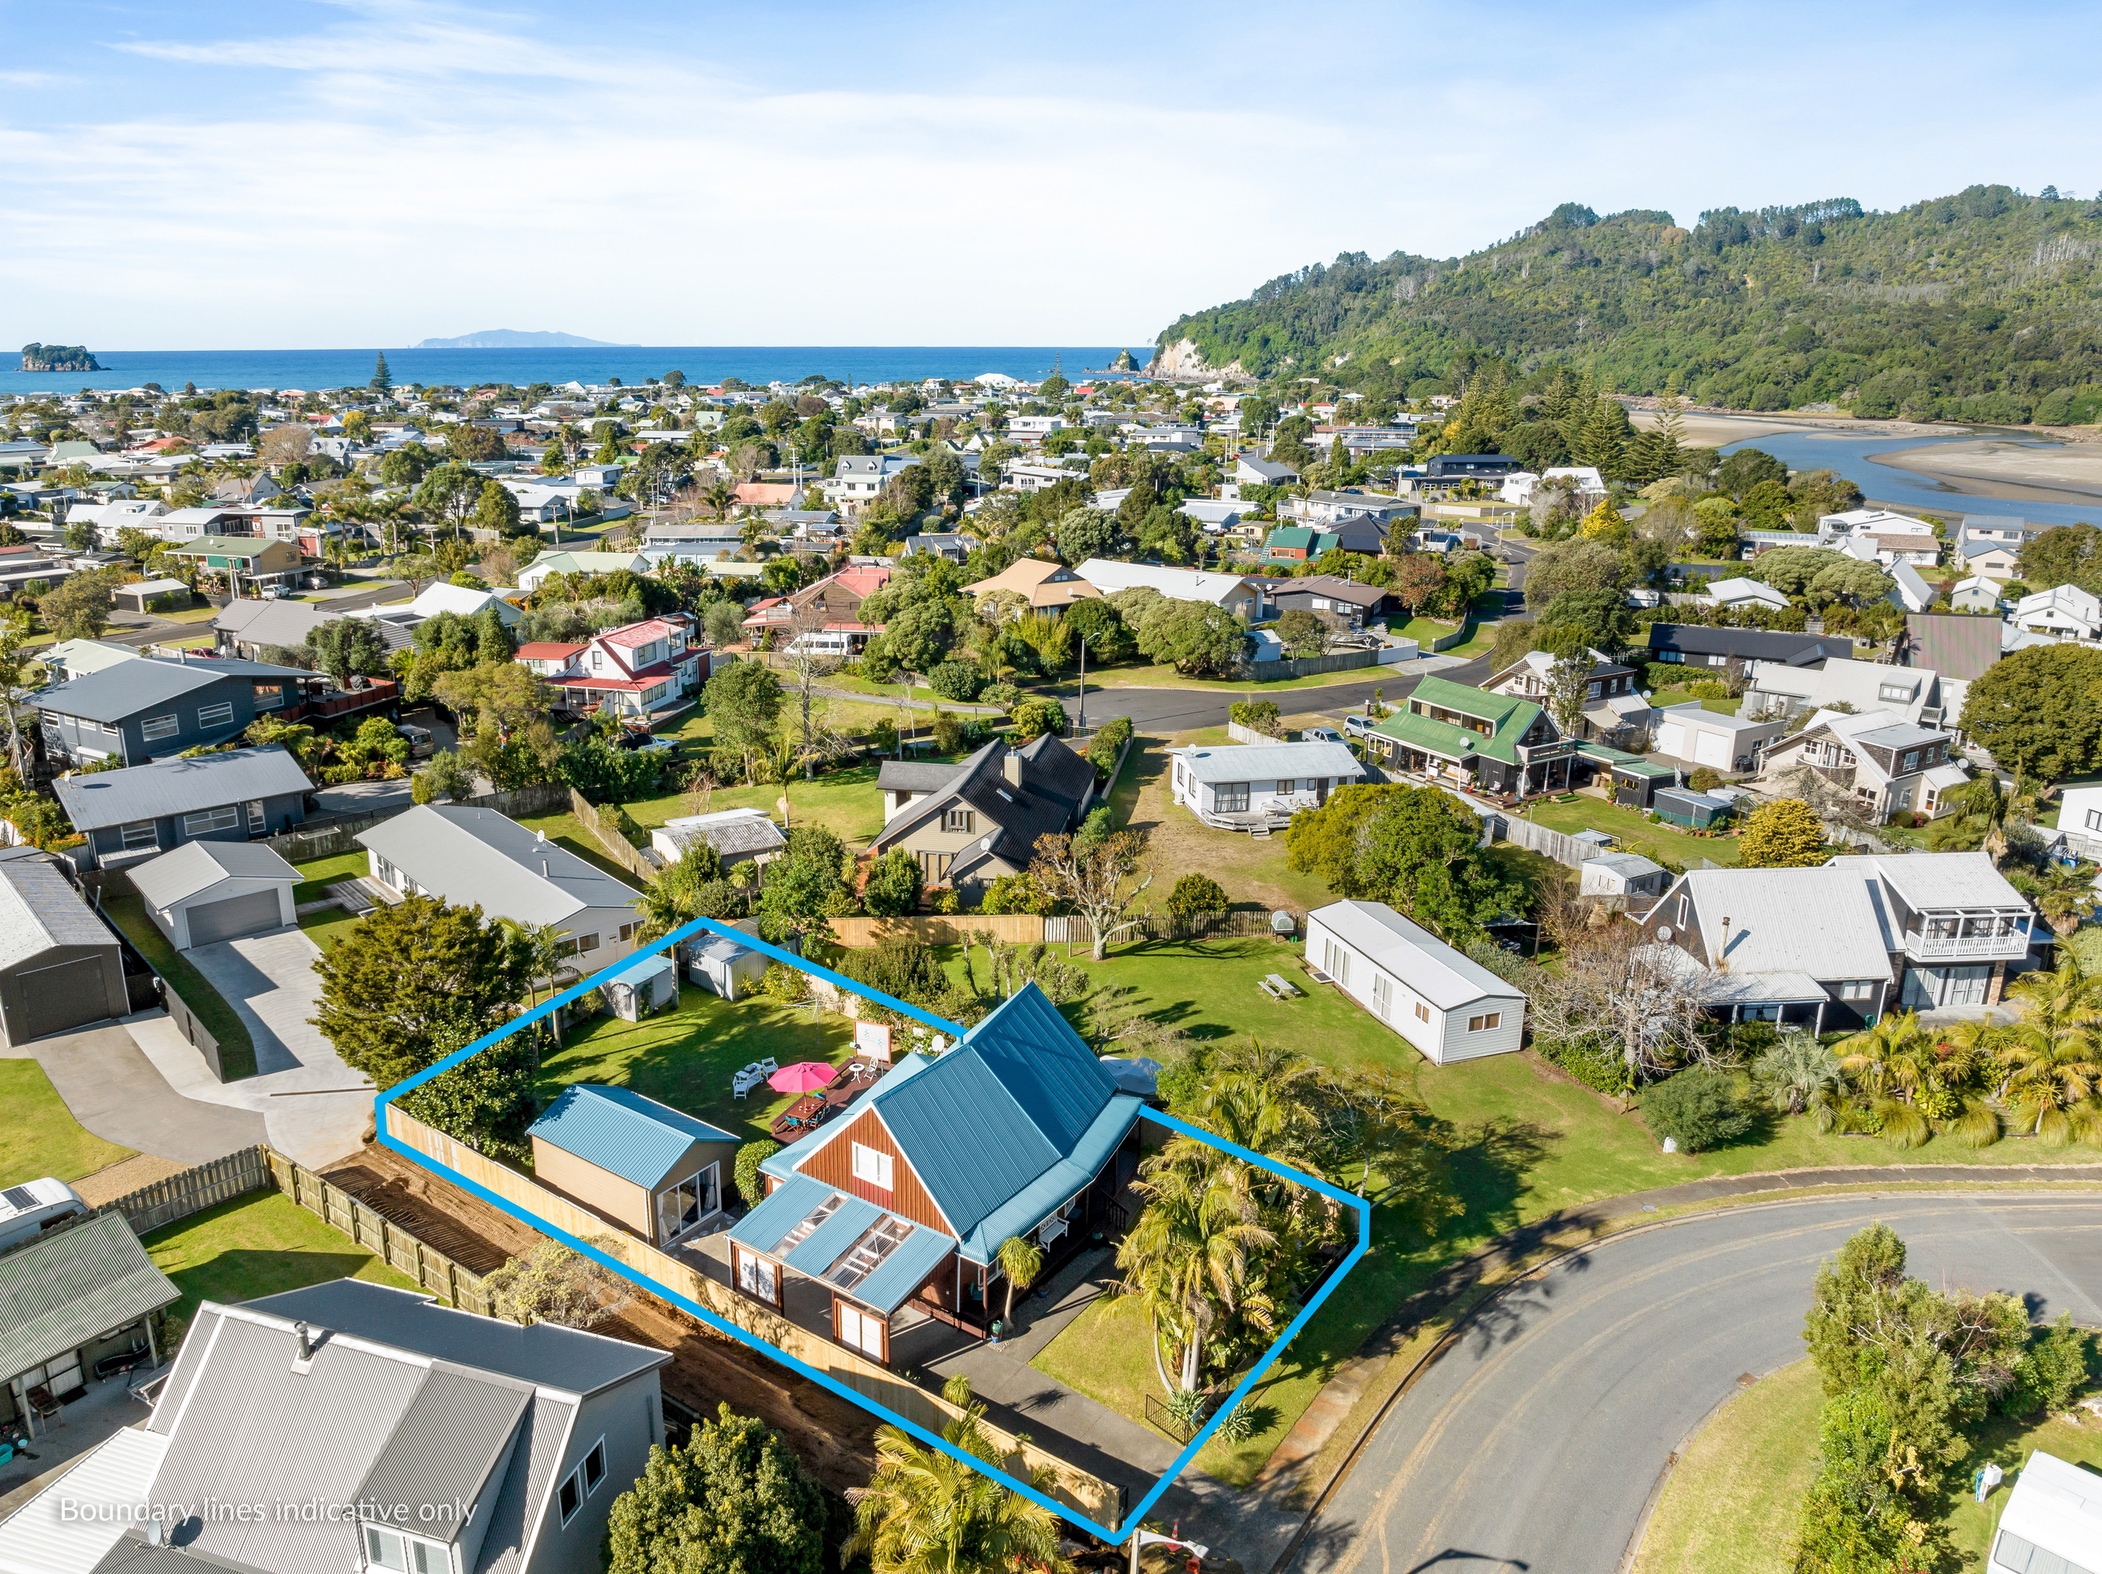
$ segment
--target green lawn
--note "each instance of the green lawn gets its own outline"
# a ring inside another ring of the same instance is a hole
[[[1814,1477],[1817,1417],[1823,1396],[1813,1363],[1804,1358],[1766,1377],[1729,1401],[1703,1428],[1674,1467],[1642,1543],[1633,1574],[1790,1574],[1789,1553],[1801,1500]]]
[[[47,1177],[71,1182],[133,1155],[133,1151],[95,1136],[77,1123],[37,1062],[31,1059],[0,1059],[0,1130],[6,1137],[0,1144],[0,1187]]]
[[[294,902],[300,904],[327,899],[327,885],[364,876],[370,872],[369,855],[360,851],[311,860],[295,865],[301,876],[300,883],[294,887]]]
[[[217,1041],[225,1080],[235,1080],[255,1074],[254,1048],[247,1029],[233,1008],[190,962],[173,947],[148,916],[141,898],[132,894],[104,896],[103,908],[128,938],[185,1001]]]
[[[1435,640],[1447,637],[1457,632],[1462,625],[1418,616],[1412,619],[1398,631],[1399,636],[1416,640],[1426,654]]]
[[[1243,679],[1215,679],[1186,677],[1170,666],[1141,665],[1106,669],[1099,675],[1091,668],[1089,675],[1090,695],[1099,688],[1106,691],[1129,687],[1197,689],[1250,697],[1297,689],[1310,689],[1362,681],[1379,673],[1379,668],[1355,668],[1295,678],[1254,682]],[[1110,710],[1098,714],[1097,720],[1115,713],[1113,700]],[[1071,683],[1058,687],[1058,693],[1071,693]]]
[[[183,1298],[172,1311],[186,1322],[203,1299],[230,1304],[350,1276],[402,1288],[416,1288],[412,1282],[274,1188],[244,1195],[144,1236],[142,1242],[151,1258],[182,1290]]]
[[[320,950],[326,952],[359,921],[340,906],[301,916],[298,921],[300,927]]]
[[[812,781],[796,780],[787,789],[790,823],[822,825],[839,835],[853,853],[865,849],[883,827],[883,801],[876,785],[879,765],[867,764],[821,773]],[[745,807],[759,808],[779,821],[782,786],[772,783],[755,786],[718,788],[704,799],[690,792],[628,804],[628,813],[644,827],[656,827],[675,817]],[[914,756],[923,759],[940,758],[928,753]],[[588,839],[588,833],[578,824],[575,829]]]
[[[1684,867],[1701,858],[1722,865],[1736,865],[1739,857],[1737,836],[1696,836],[1668,824],[1651,822],[1645,813],[1586,794],[1577,794],[1569,801],[1543,801],[1530,806],[1524,816],[1535,823],[1571,834],[1590,828],[1619,836],[1622,850],[1636,852],[1675,866]]]
[[[781,1065],[812,1059],[843,1065],[851,1050],[851,1025],[842,1017],[822,1012],[814,1023],[808,1006],[794,1010],[756,996],[732,1004],[690,985],[682,985],[679,1008],[632,1024],[605,1014],[568,1033],[563,1048],[544,1055],[538,1092],[544,1105],[569,1083],[590,1082],[626,1086],[750,1141],[769,1137],[768,1122],[795,1099],[762,1087],[740,1101],[731,1097],[731,1076],[745,1064],[771,1056]]]
[[[1646,1534],[1633,1574],[1786,1574],[1800,1503],[1815,1475],[1820,1384],[1813,1363],[1804,1358],[1765,1378],[1729,1402],[1696,1437],[1674,1469]],[[1983,1506],[1960,1488],[1947,1494],[1939,1511],[1964,1569],[1979,1569],[2022,1466],[2038,1450],[2089,1468],[2102,1468],[2102,1430],[2053,1417],[2028,1423],[1994,1415],[1980,1430],[1962,1479],[1989,1458],[2007,1473],[2002,1485]]]
[[[1663,1154],[1641,1120],[1527,1055],[1506,1055],[1439,1068],[1332,988],[1310,985],[1302,1000],[1275,1002],[1256,987],[1271,970],[1301,981],[1298,945],[1257,939],[1146,944],[1116,951],[1101,965],[1074,957],[1104,983],[1125,986],[1147,1013],[1197,1039],[1251,1036],[1342,1066],[1383,1069],[1414,1090],[1445,1129],[1462,1216],[1433,1242],[1416,1238],[1383,1208],[1374,1210],[1373,1249],[1305,1329],[1255,1396],[1271,1412],[1272,1426],[1236,1450],[1214,1446],[1199,1458],[1208,1472],[1244,1485],[1337,1367],[1408,1295],[1423,1287],[1435,1270],[1496,1236],[1578,1203],[1707,1177],[1820,1166],[1967,1163],[1984,1167],[2033,1162],[2089,1162],[2102,1154],[2090,1148],[2041,1149],[2033,1142],[2008,1140],[1975,1152],[1937,1139],[1909,1153],[1872,1138],[1821,1135],[1803,1118],[1768,1118],[1753,1139],[1709,1154]],[[1134,1360],[1117,1307],[1099,1302],[1039,1354],[1038,1366],[1134,1416],[1150,1367],[1142,1344]]]
[[[1676,687],[1656,690],[1649,696],[1650,702],[1657,709],[1693,702],[1695,698],[1687,687]],[[1737,715],[1742,703],[1742,697],[1717,699],[1701,699],[1699,702],[1703,709],[1718,714]]]

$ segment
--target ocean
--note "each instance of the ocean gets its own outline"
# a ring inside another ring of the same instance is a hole
[[[758,386],[820,374],[854,385],[936,376],[958,381],[991,371],[1034,382],[1057,366],[1070,376],[1108,366],[1121,347],[622,347],[447,350],[384,349],[396,384],[457,385],[503,380],[522,387],[536,381],[638,384],[678,369],[690,383],[709,386],[731,375]],[[363,385],[372,377],[377,348],[243,351],[113,351],[93,350],[104,371],[87,373],[24,373],[16,356],[1,357],[0,394],[128,388],[151,382],[173,392],[192,382],[201,389],[328,389]],[[1143,363],[1152,346],[1131,346],[1132,354]]]

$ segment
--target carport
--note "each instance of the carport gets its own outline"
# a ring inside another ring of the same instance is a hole
[[[118,939],[76,892],[52,857],[29,848],[0,849],[0,1029],[13,1045],[125,1016],[130,1010]]]
[[[293,890],[300,878],[297,871],[275,851],[261,843],[196,841],[133,868],[128,874],[155,924],[179,951],[282,928],[296,922]]]

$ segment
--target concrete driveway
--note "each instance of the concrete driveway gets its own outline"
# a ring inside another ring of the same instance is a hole
[[[373,1089],[362,1074],[351,1071],[310,1020],[318,1011],[321,984],[311,965],[321,953],[302,930],[290,928],[193,949],[188,958],[240,1015],[254,1042],[258,1071],[255,1077],[223,1085],[212,1078],[203,1061],[164,1015],[130,1023],[130,1033],[170,1086],[190,1100],[257,1111],[264,1117],[271,1145],[311,1168],[319,1168],[357,1150],[373,1117]]]
[[[12,1058],[32,1058],[39,1064],[77,1122],[98,1137],[187,1167],[201,1164],[268,1139],[265,1116],[252,1109],[192,1100],[175,1089],[142,1050],[129,1026],[114,1024],[69,1034],[55,1035],[0,1052]],[[158,1008],[149,1017],[133,1019],[136,1025],[168,1022]],[[202,1072],[202,1059],[175,1035]]]
[[[1669,1458],[1747,1375],[1761,1376],[1804,1355],[1801,1333],[1817,1266],[1855,1232],[1880,1219],[1907,1241],[1910,1273],[1936,1286],[2006,1291],[2025,1297],[2035,1318],[2070,1312],[2078,1324],[2102,1322],[2102,1217],[2089,1197],[1970,1194],[1862,1197],[1740,1208],[1609,1241],[1574,1256],[1493,1304],[1396,1402],[1311,1525],[1292,1568],[1296,1574],[1400,1574],[1434,1568],[1608,1574],[1624,1566]]]

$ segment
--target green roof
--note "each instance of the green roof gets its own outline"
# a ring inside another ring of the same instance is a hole
[[[1589,741],[1577,744],[1578,754],[1603,762],[1613,769],[1651,778],[1676,777],[1677,772],[1675,768],[1658,764],[1642,757]]]
[[[1317,534],[1313,528],[1304,526],[1281,527],[1272,530],[1265,543],[1269,550],[1310,547]]]
[[[1516,745],[1541,715],[1541,706],[1515,697],[1495,694],[1435,677],[1424,677],[1409,698],[1412,707],[1416,702],[1488,722],[1493,730],[1488,735],[1406,710],[1384,720],[1374,730],[1382,734],[1453,759],[1477,754],[1509,764],[1517,764]]]

